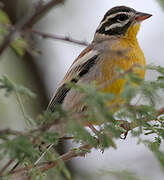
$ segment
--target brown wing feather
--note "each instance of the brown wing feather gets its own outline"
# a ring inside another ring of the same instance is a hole
[[[59,87],[56,91],[48,106],[48,110],[54,111],[55,105],[58,104],[62,104],[63,101],[70,89],[67,85],[66,83],[71,82],[75,82],[76,84],[77,80],[74,78],[78,76],[81,77],[88,72],[90,68],[94,65],[98,55],[95,55],[83,63],[79,64],[76,66],[72,68],[71,68],[74,64],[75,62],[73,63]],[[83,51],[75,61],[77,62],[78,60],[91,50],[91,48],[89,47]]]

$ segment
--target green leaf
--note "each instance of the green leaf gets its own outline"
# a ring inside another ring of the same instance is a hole
[[[100,144],[104,150],[106,148],[113,147],[115,149],[116,149],[116,145],[114,141],[108,134],[104,133],[99,137],[101,142],[100,143]]]
[[[148,66],[147,64],[146,69],[151,70],[157,71],[158,72],[163,75],[164,75],[164,67],[158,66],[156,66],[152,64],[149,65]]]
[[[6,76],[2,76],[4,77],[0,78],[0,89],[5,89],[6,91],[5,95],[7,96],[11,94],[14,90],[14,86],[11,82],[11,80],[10,82]]]
[[[0,45],[3,42],[4,38],[8,35],[9,31],[12,26],[11,22],[8,16],[5,12],[6,11],[4,11],[0,9]],[[22,37],[21,36],[19,33],[15,33],[12,41],[10,45],[13,50],[20,56],[23,56],[25,52],[25,51],[28,47],[28,45],[24,38]]]
[[[104,93],[96,89],[95,84],[94,82],[90,84],[80,84],[82,85],[73,84],[73,83],[71,84],[74,89],[85,95],[83,101],[84,101],[84,105],[86,105],[88,109],[87,114],[90,117],[88,118],[89,122],[93,122],[97,124],[100,124],[106,122],[104,121],[114,122],[114,119],[112,113],[114,108],[109,109],[107,106],[107,103],[112,100],[113,100],[114,96],[113,94],[109,93]]]
[[[132,83],[127,82],[124,87],[123,91],[121,92],[120,97],[124,99],[126,102],[127,103],[129,104],[133,98],[137,95],[138,91],[138,90],[137,86],[132,85]]]
[[[32,160],[37,157],[39,157],[40,153],[40,152],[35,149],[34,148],[32,143],[28,137],[24,136],[19,136],[2,144],[0,146],[1,150],[3,148],[5,148],[7,152],[8,151],[10,158],[13,159],[24,160],[25,156],[26,157]]]
[[[6,12],[1,9],[0,10],[0,23],[7,24],[11,24],[11,22]]]
[[[59,159],[57,165],[55,169],[56,172],[55,175],[59,174],[57,175],[59,175],[63,172],[66,177],[66,179],[71,180],[71,178],[72,180],[71,175],[65,164],[62,160]]]
[[[92,136],[90,134],[84,127],[82,124],[78,123],[76,119],[72,120],[70,119],[67,124],[67,132],[73,134],[75,138],[75,141],[76,139],[79,143],[79,141],[83,141],[88,143],[92,145],[94,146],[92,147],[97,147],[98,143],[96,139]]]
[[[149,144],[148,144],[150,149],[154,152],[158,151],[161,143],[161,139],[156,137],[154,142],[149,142]]]
[[[34,93],[29,89],[21,85],[18,85],[14,84],[14,88],[15,86],[14,90],[16,90],[19,94],[26,95],[32,98],[36,98],[36,94]]]
[[[2,76],[4,77],[0,78],[0,89],[5,89],[6,92],[5,95],[8,96],[13,92],[17,92],[23,95],[27,95],[32,98],[35,98],[36,96],[32,91],[25,87],[21,85],[18,85],[9,80],[6,76]]]
[[[20,56],[23,56],[25,53],[25,51],[28,47],[28,45],[24,38],[23,38],[18,34],[16,35],[15,35],[13,40],[11,44],[11,46],[16,53]]]
[[[44,142],[53,143],[55,145],[59,144],[58,143],[59,134],[55,132],[45,132],[42,137],[41,137]]]

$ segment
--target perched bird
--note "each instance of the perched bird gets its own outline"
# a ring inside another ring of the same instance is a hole
[[[140,23],[153,15],[147,13],[139,12],[129,7],[123,6],[118,6],[111,9],[105,14],[96,31],[92,43],[88,47],[81,52],[81,53],[75,60],[69,69],[67,73],[54,94],[48,106],[48,110],[54,112],[56,104],[60,104],[64,110],[71,111],[78,113],[85,111],[86,107],[83,101],[84,94],[80,93],[74,89],[67,86],[67,83],[72,82],[79,84],[88,84],[94,81],[97,87],[102,86],[107,82],[111,80],[117,74],[116,67],[119,67],[123,70],[127,70],[134,64],[138,64],[144,67],[146,63],[144,55],[139,45],[136,37],[140,27]],[[115,98],[108,104],[119,102],[119,95],[123,89],[125,82],[126,81],[122,78],[116,80],[108,85],[108,83],[102,88],[99,90],[105,93],[111,93],[115,95]],[[139,68],[135,71],[140,77],[144,78],[145,72],[144,68]],[[93,127],[91,123],[89,127]]]
[[[105,14],[96,31],[92,43],[88,47],[81,52],[81,53],[75,60],[69,69],[67,73],[54,94],[48,106],[47,110],[53,112],[57,104],[61,104],[62,108],[67,111],[78,113],[83,113],[87,108],[83,101],[84,94],[80,93],[74,89],[67,86],[67,83],[72,82],[79,84],[88,84],[95,80],[97,88],[102,87],[100,91],[107,93],[111,93],[115,95],[114,100],[110,101],[109,104],[122,102],[119,96],[123,88],[126,81],[122,78],[117,79],[111,83],[106,83],[112,80],[117,74],[116,67],[120,67],[122,69],[126,71],[134,64],[138,64],[144,67],[146,63],[144,55],[139,45],[136,37],[140,27],[140,23],[153,15],[136,11],[134,9],[124,6],[118,6],[111,9]],[[145,72],[144,68],[134,70],[142,78],[144,78]],[[64,134],[64,130],[59,123],[60,136],[61,134]],[[94,126],[91,124],[87,124],[92,130],[96,134]],[[17,167],[19,163],[17,163],[12,170],[13,170]],[[56,129],[54,126],[51,130]]]

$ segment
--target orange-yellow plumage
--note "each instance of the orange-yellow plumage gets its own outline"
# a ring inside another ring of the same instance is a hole
[[[113,57],[111,59],[111,56],[106,56],[110,58],[109,59],[104,61],[104,63],[102,67],[102,78],[99,80],[98,85],[103,85],[105,81],[106,82],[111,80],[117,74],[115,70],[116,67],[118,67],[125,71],[129,69],[133,64],[138,64],[143,67],[145,66],[146,62],[144,55],[139,45],[136,37],[140,27],[140,23],[131,27],[130,27],[126,35],[121,38],[119,42],[118,42],[112,46],[112,50],[116,53],[118,51],[122,52],[122,55],[118,55],[113,53]],[[117,97],[123,89],[123,87],[125,83],[125,79],[120,79],[119,77],[119,79],[113,82],[114,83],[109,83],[109,85],[105,86],[103,90],[102,91],[106,93],[112,93],[116,95],[116,97],[110,104],[118,101]],[[139,68],[136,67],[134,71],[136,73],[142,78],[144,78],[145,72],[144,68]]]

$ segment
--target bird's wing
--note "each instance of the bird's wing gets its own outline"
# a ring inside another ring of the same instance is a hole
[[[72,82],[77,83],[77,81],[85,75],[95,63],[97,58],[99,55],[97,50],[93,50],[92,47],[92,45],[90,45],[83,51],[81,53],[73,63],[69,69],[63,80],[58,88],[54,94],[49,104],[47,109],[51,111],[54,111],[55,105],[58,104],[62,104],[63,101],[70,89],[67,85],[67,83]],[[76,78],[78,75],[78,79]]]

